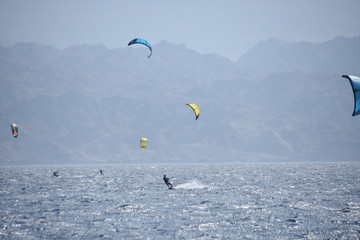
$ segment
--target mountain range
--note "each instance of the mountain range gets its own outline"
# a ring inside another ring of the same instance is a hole
[[[351,116],[354,102],[350,83],[340,75],[347,74],[360,75],[360,37],[338,37],[322,43],[297,42],[291,43],[273,39],[258,43],[235,62],[216,54],[202,54],[187,48],[184,44],[176,45],[164,40],[153,46],[153,56],[147,59],[148,49],[141,47],[128,47],[109,49],[102,44],[74,46],[64,49],[32,43],[20,43],[7,47],[0,47],[0,165],[31,164],[154,163],[207,163],[230,162],[280,161],[359,161],[358,152],[360,144],[360,118]],[[196,103],[201,111],[198,121],[186,103]],[[17,123],[19,127],[19,138],[12,137],[10,123]],[[139,142],[142,137],[149,138],[147,151],[140,151]]]

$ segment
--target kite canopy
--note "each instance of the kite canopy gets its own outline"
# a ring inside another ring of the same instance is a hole
[[[360,77],[349,75],[344,75],[341,77],[347,78],[349,81],[352,87],[354,98],[354,110],[352,116],[355,116],[360,114]]]
[[[150,55],[147,57],[150,58],[152,54],[152,48],[149,42],[143,39],[139,38],[136,38],[132,40],[128,43],[128,47],[129,46],[133,44],[141,44],[147,46],[150,50]]]
[[[196,104],[190,103],[185,104],[192,108],[196,117],[196,121],[197,120],[200,114],[200,110]]]
[[[148,139],[146,138],[141,138],[140,143],[141,150],[146,150],[147,143]]]
[[[12,122],[11,127],[12,133],[15,138],[17,138],[18,134],[18,129],[17,124],[13,123]]]

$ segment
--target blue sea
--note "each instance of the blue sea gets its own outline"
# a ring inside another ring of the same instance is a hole
[[[163,165],[113,165],[0,167],[0,239],[156,239],[326,239],[360,239],[360,163],[252,163],[250,164],[195,164]],[[169,176],[174,186],[173,190],[168,190],[162,179],[164,174]],[[57,169],[59,177],[52,175]],[[104,175],[99,174],[101,168]]]

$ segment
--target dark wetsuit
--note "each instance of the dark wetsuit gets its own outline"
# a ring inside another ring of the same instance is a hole
[[[165,183],[168,187],[168,188],[172,188],[172,184],[170,182],[170,178],[166,177],[166,175],[164,175],[163,179]]]

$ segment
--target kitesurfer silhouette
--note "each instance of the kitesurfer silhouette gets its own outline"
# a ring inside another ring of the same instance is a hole
[[[163,179],[165,183],[168,187],[170,189],[174,188],[173,187],[171,183],[170,182],[170,178],[168,178],[165,174],[163,178]]]
[[[104,175],[102,170],[100,168],[100,174],[103,175]]]
[[[59,177],[58,171],[56,171],[52,174],[54,174],[54,176]]]

